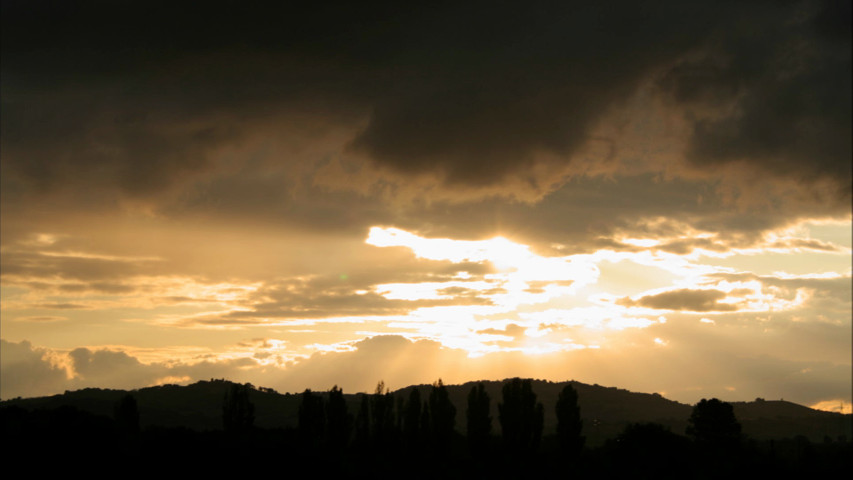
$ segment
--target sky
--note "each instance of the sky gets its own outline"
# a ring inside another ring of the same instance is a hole
[[[222,378],[292,392],[341,386],[346,392],[371,391],[380,379],[393,389],[415,384],[523,377],[614,386],[690,403],[714,396],[725,400],[784,399],[825,410],[851,409],[851,1],[377,2],[284,2],[275,7],[247,2],[3,1],[2,6],[2,105],[0,121],[0,398],[39,396],[88,387],[128,389]]]

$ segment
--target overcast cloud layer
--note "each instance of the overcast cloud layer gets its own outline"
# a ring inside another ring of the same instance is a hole
[[[721,393],[850,402],[851,2],[842,1],[739,2],[430,2],[286,2],[274,7],[233,3],[46,1],[3,1],[0,142],[0,272],[2,276],[2,397],[51,393],[75,386],[133,386],[227,376],[285,389],[324,388],[351,378],[351,388],[368,390],[376,381],[427,382],[456,370],[459,380],[518,375],[587,381],[673,394],[686,401]],[[680,371],[659,372],[660,365],[684,365]],[[479,243],[499,234],[510,243]],[[655,375],[616,374],[636,368]]]

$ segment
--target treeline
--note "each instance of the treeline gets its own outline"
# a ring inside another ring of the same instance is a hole
[[[770,476],[830,474],[850,470],[853,450],[845,438],[813,444],[804,437],[761,442],[744,437],[731,405],[716,399],[702,400],[693,409],[686,432],[674,432],[657,423],[631,424],[617,437],[594,449],[586,446],[577,391],[569,384],[562,388],[554,407],[557,420],[556,431],[544,432],[544,408],[528,379],[514,378],[503,383],[499,398],[491,399],[482,383],[472,385],[464,405],[454,405],[441,379],[425,389],[414,388],[393,395],[381,381],[372,394],[360,394],[352,404],[336,386],[326,392],[305,391],[300,394],[296,428],[256,428],[251,385],[230,384],[222,400],[222,431],[196,431],[185,428],[139,428],[140,412],[132,393],[115,402],[112,418],[89,414],[70,407],[30,411],[15,406],[0,408],[1,432],[10,462],[33,463],[59,472],[84,467],[110,471],[129,467],[156,475],[163,468],[183,470],[187,474],[232,472],[277,473],[297,467],[353,476],[400,474],[416,478],[447,477],[527,478],[538,475],[656,478],[715,478],[736,473]],[[497,418],[492,418],[493,402],[497,405]],[[465,425],[456,425],[456,418],[464,419]]]
[[[296,432],[302,449],[332,455],[338,454],[351,446],[358,450],[391,451],[395,454],[426,451],[438,455],[446,454],[463,440],[471,457],[481,457],[498,446],[507,454],[514,456],[530,455],[539,449],[543,437],[544,408],[533,391],[531,381],[515,378],[504,384],[498,405],[500,436],[493,434],[492,401],[481,382],[470,390],[464,412],[467,434],[463,437],[456,430],[457,407],[451,402],[447,389],[439,378],[429,389],[424,399],[419,388],[412,388],[407,395],[393,395],[381,381],[372,395],[360,394],[356,412],[350,412],[341,390],[335,386],[328,392],[321,393],[305,390],[301,395]],[[577,456],[583,446],[582,426],[576,391],[568,384],[561,394],[557,406],[559,444],[567,455]],[[226,397],[223,415],[225,431],[234,434],[251,427],[251,407],[246,386],[234,385]],[[232,419],[241,415],[243,420],[236,422]]]

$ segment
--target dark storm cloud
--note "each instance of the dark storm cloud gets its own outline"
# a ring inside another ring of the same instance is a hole
[[[196,177],[212,168],[211,151],[242,140],[249,129],[294,111],[317,113],[325,101],[338,104],[332,84],[339,81],[338,67],[324,68],[334,50],[312,51],[331,30],[317,31],[322,26],[323,10],[301,13],[284,6],[269,12],[232,8],[229,2],[211,2],[202,9],[190,3],[146,2],[117,4],[108,2],[70,2],[57,5],[34,2],[3,2],[3,148],[11,169],[22,181],[44,190],[87,185],[94,189],[117,189],[130,196],[151,194]],[[312,89],[322,91],[322,98],[302,108]]]
[[[451,183],[491,183],[509,174],[523,174],[525,168],[533,163],[537,154],[570,155],[586,142],[591,126],[613,102],[626,98],[652,66],[698,39],[687,25],[704,31],[708,27],[699,9],[660,9],[632,2],[601,8],[575,4],[554,4],[525,9],[516,4],[489,3],[451,9],[442,21],[430,26],[421,39],[429,60],[420,66],[415,88],[379,100],[367,129],[352,143],[354,148],[366,151],[379,162],[407,172],[439,171],[447,175]],[[683,17],[684,23],[675,27],[668,16]],[[646,47],[637,49],[636,39],[641,38]]]
[[[635,300],[628,297],[617,300],[618,304],[626,306],[639,306],[657,309],[674,310],[683,310],[699,312],[722,311],[737,311],[737,305],[720,303],[720,301],[726,298],[726,293],[718,290],[704,290],[680,289],[641,297]]]
[[[658,250],[679,254],[688,253],[698,248],[718,252],[726,252],[736,248],[766,247],[765,231],[791,224],[792,219],[838,214],[838,210],[828,210],[825,205],[806,202],[787,203],[784,208],[760,207],[742,210],[725,203],[714,191],[714,185],[692,179],[660,180],[656,175],[644,174],[611,178],[589,178],[571,181],[536,204],[482,200],[453,205],[438,203],[419,209],[418,216],[396,219],[395,226],[427,236],[474,239],[500,234],[514,241],[530,245],[540,254],[561,255],[590,252],[600,249],[613,249],[625,252],[648,250]],[[825,250],[831,248],[821,242],[786,240],[778,248],[802,248]],[[663,241],[654,247],[642,247],[621,242],[621,238],[645,238]],[[695,232],[712,234],[708,238],[694,237]],[[471,236],[476,231],[480,237]]]
[[[849,197],[851,170],[851,3],[840,1],[795,4],[793,9],[762,9],[763,20],[749,16],[731,23],[725,33],[710,38],[706,48],[701,54],[682,60],[663,77],[662,84],[679,104],[687,107],[696,117],[687,157],[694,163],[709,167],[742,160],[763,170],[810,180],[822,176],[838,179],[845,195]],[[727,110],[705,116],[701,111],[716,110],[722,106]],[[745,10],[757,10],[753,4]]]
[[[2,129],[4,195],[65,189],[76,193],[75,202],[102,191],[137,197],[188,186],[214,175],[228,175],[221,152],[261,138],[287,138],[294,124],[307,124],[318,132],[340,127],[349,132],[337,149],[367,156],[374,165],[407,177],[436,173],[448,185],[483,186],[520,176],[534,188],[541,180],[530,168],[543,161],[567,164],[589,140],[597,123],[653,78],[692,125],[688,151],[692,168],[714,172],[718,165],[741,160],[774,175],[840,179],[849,197],[850,115],[850,25],[833,8],[846,2],[751,3],[683,2],[555,3],[530,6],[497,2],[433,3],[385,2],[285,3],[260,9],[223,1],[198,4],[166,2],[123,3],[73,1],[58,3],[23,1],[2,3]],[[257,147],[252,153],[283,164],[297,160]],[[710,107],[730,104],[722,114]]]

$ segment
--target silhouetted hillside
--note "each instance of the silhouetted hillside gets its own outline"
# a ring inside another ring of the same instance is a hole
[[[822,441],[826,436],[833,440],[841,436],[851,437],[851,415],[843,415],[836,413],[816,410],[800,405],[782,400],[769,400],[757,399],[751,402],[731,402],[736,416],[742,425],[744,434],[757,439],[787,438],[797,435],[803,435],[813,441]]]
[[[571,383],[578,393],[584,430],[589,445],[598,445],[620,433],[630,423],[654,422],[662,424],[679,433],[683,433],[692,407],[662,397],[656,394],[638,393],[612,387],[584,384],[579,382],[554,382],[539,380],[532,380],[533,389],[538,399],[545,407],[544,435],[554,434],[556,427],[555,407],[558,394],[567,383]],[[474,385],[482,382],[469,382],[464,384],[447,386],[451,400],[457,407],[457,429],[465,434],[465,404],[468,393]],[[482,381],[491,400],[491,414],[494,421],[493,429],[496,434],[500,434],[500,425],[498,419],[498,404],[501,398],[501,390],[506,380],[500,381]],[[427,393],[428,385],[420,385],[421,395]],[[412,386],[401,389],[407,396],[409,390],[417,387]]]
[[[577,392],[587,445],[597,446],[621,433],[629,424],[650,423],[660,424],[679,434],[684,433],[692,407],[654,394],[638,393],[616,388],[573,382],[554,382],[533,380],[533,390],[545,408],[544,431],[545,436],[554,434],[556,426],[555,406],[558,394],[567,383],[571,383]],[[131,392],[138,403],[141,427],[184,427],[201,431],[222,429],[222,402],[232,383],[225,380],[210,380],[183,386],[170,385],[142,388]],[[851,416],[815,410],[785,401],[766,401],[759,399],[751,402],[733,402],[735,414],[742,424],[744,434],[755,439],[788,438],[803,435],[813,441],[823,441],[825,437],[851,436]],[[90,388],[47,397],[2,401],[0,406],[18,406],[28,410],[51,409],[68,406],[99,415],[112,416],[115,404],[127,391]],[[264,428],[296,427],[301,394],[280,394],[267,388],[252,388],[249,395],[255,407],[255,425]],[[477,382],[470,382],[463,385],[447,385],[450,400],[456,407],[456,429],[464,434],[466,429],[465,412],[467,394]],[[499,435],[498,408],[504,381],[482,381],[491,400],[491,413],[493,420],[493,433]],[[412,388],[419,388],[422,398],[428,397],[430,385],[416,385],[391,392],[398,397],[407,398]],[[349,412],[357,413],[360,399],[359,394],[344,394]]]

